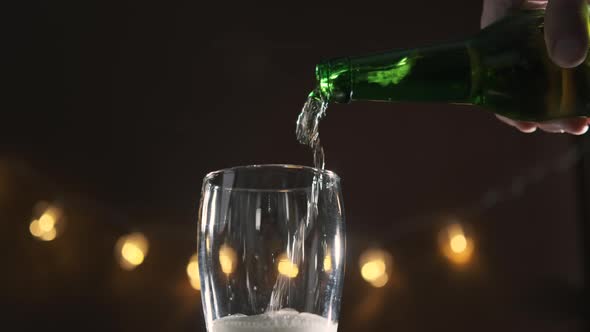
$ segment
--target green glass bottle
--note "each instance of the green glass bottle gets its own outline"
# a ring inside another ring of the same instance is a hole
[[[353,101],[376,101],[437,102],[478,105],[510,118],[529,121],[540,121],[567,117],[590,116],[590,58],[576,68],[563,69],[554,64],[548,56],[544,39],[544,10],[517,11],[481,31],[473,38],[462,42],[443,44],[438,46],[390,52],[366,56],[337,58],[322,62],[316,68],[319,90],[323,98],[329,102],[346,103]]]

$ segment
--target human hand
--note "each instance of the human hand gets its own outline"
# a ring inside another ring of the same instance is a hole
[[[587,0],[484,0],[481,21],[481,28],[485,27],[506,15],[513,8],[538,9],[546,8],[545,17],[545,39],[548,53],[553,62],[563,68],[571,68],[580,65],[585,59],[588,51]],[[588,129],[590,118],[580,117],[540,122],[526,122],[514,120],[498,115],[499,119],[525,133],[532,133],[538,128],[547,132],[556,133],[568,133],[576,135],[584,134]]]

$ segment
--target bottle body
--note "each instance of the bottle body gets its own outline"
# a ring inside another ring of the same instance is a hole
[[[590,116],[590,64],[588,60],[576,68],[563,69],[552,63],[547,54],[543,30],[544,10],[516,12],[483,30],[473,38],[464,42],[444,44],[439,46],[397,51],[375,55],[334,59],[319,64],[315,69],[321,93],[328,101],[344,103],[357,100],[374,101],[440,102],[479,105],[496,113],[519,120],[536,121],[579,116]]]

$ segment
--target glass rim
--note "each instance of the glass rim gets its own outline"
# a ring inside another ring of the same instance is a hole
[[[287,192],[305,190],[309,190],[312,185],[302,187],[298,187],[277,189],[238,188],[234,187],[225,187],[222,185],[213,184],[213,178],[218,175],[242,170],[262,169],[279,168],[285,169],[298,170],[311,173],[313,175],[324,175],[333,180],[340,182],[340,177],[335,172],[328,170],[315,168],[315,167],[291,164],[253,164],[251,165],[243,165],[230,167],[221,169],[207,173],[204,178],[203,183],[207,183],[216,188],[231,190],[275,192]]]

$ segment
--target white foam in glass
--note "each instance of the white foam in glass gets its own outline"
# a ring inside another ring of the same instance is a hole
[[[213,321],[211,332],[336,332],[338,325],[323,317],[309,313],[300,313],[291,309],[283,309],[279,311],[266,313],[259,315],[249,316],[238,314],[225,317]]]

